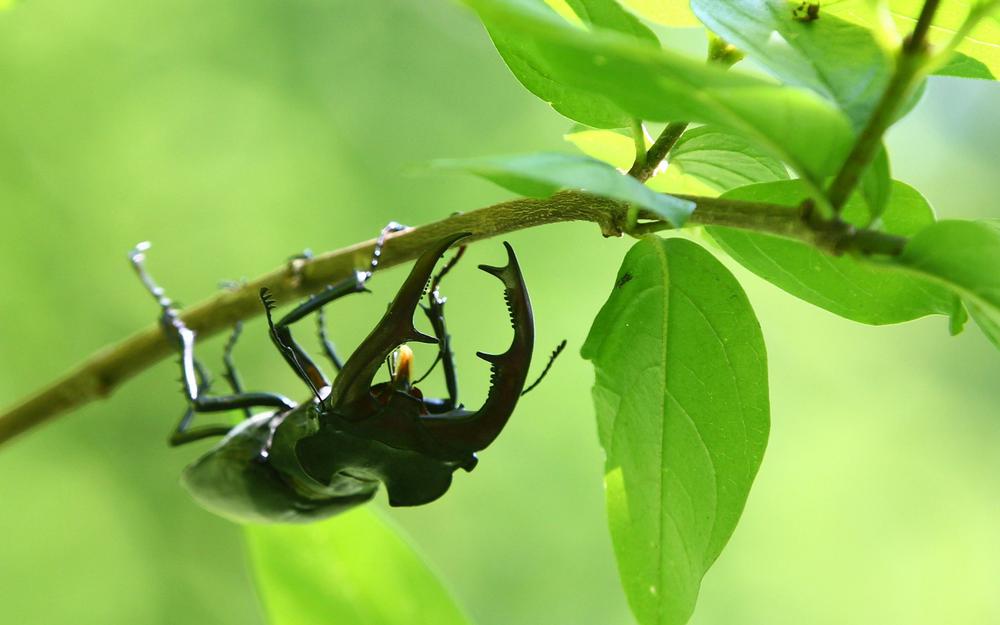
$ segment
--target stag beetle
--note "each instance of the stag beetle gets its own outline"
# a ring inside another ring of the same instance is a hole
[[[161,306],[160,324],[180,351],[183,389],[189,405],[170,440],[173,446],[218,435],[224,438],[183,471],[182,483],[200,504],[219,515],[241,522],[306,522],[328,517],[373,499],[380,482],[385,484],[391,506],[415,506],[435,501],[447,491],[457,468],[471,471],[477,464],[476,452],[485,449],[502,431],[523,392],[533,350],[534,328],[530,302],[512,246],[504,242],[508,260],[504,267],[481,265],[480,269],[502,280],[514,335],[509,349],[501,355],[476,353],[491,365],[491,383],[484,405],[472,412],[458,403],[455,367],[438,284],[463,253],[464,247],[431,279],[436,262],[466,233],[441,238],[419,257],[384,316],[351,356],[343,364],[326,336],[323,306],[348,294],[363,292],[376,267],[389,226],[378,238],[369,269],[325,288],[276,322],[271,318],[275,303],[267,289],[260,289],[271,339],[281,355],[312,392],[312,398],[300,404],[275,393],[245,392],[230,357],[241,328],[237,323],[224,352],[225,375],[233,394],[210,397],[208,373],[194,355],[195,332],[185,325],[175,308],[143,266],[148,242],[133,249],[129,257],[144,285]],[[449,397],[442,399],[424,397],[411,378],[413,354],[406,342],[437,343]],[[289,325],[316,312],[322,348],[338,373],[332,384],[292,337]],[[189,427],[195,413],[237,410],[243,410],[246,418],[236,426]],[[436,336],[425,335],[414,328],[413,315],[420,304]],[[384,361],[390,365],[390,380],[373,385],[374,378]],[[427,305],[420,303],[429,281]],[[252,415],[256,407],[271,409]]]

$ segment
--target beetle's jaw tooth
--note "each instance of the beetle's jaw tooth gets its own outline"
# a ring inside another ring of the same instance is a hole
[[[490,386],[486,401],[480,409],[472,414],[462,410],[453,416],[446,415],[425,419],[424,424],[433,435],[445,445],[461,451],[476,451],[484,449],[499,435],[509,419],[524,388],[532,355],[534,338],[534,327],[530,303],[517,260],[510,245],[504,242],[508,257],[508,264],[502,267],[484,266],[480,268],[501,280],[505,288],[504,294],[514,331],[512,342],[508,349],[500,354],[477,353],[477,356],[491,364]]]

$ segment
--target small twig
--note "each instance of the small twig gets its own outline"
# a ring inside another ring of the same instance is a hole
[[[518,230],[559,222],[586,221],[598,224],[604,236],[622,236],[626,210],[622,203],[578,192],[565,191],[544,199],[519,199],[452,216],[438,222],[388,235],[378,267],[387,268],[410,261],[435,242],[458,232],[472,232],[467,242],[485,239]],[[71,410],[108,395],[127,380],[173,353],[173,345],[166,339],[159,324],[154,324],[117,343],[104,348],[58,379],[0,414],[0,443]],[[371,240],[312,258],[301,258],[236,288],[224,290],[208,300],[182,311],[181,319],[201,337],[208,337],[263,312],[257,293],[265,287],[282,302],[311,294],[367,265],[372,255],[375,240]],[[825,230],[822,223],[810,223],[801,207],[681,195],[697,205],[688,223],[727,226],[794,238],[831,251],[838,251],[838,239]],[[881,252],[899,247],[898,238],[871,230],[850,234],[865,244],[851,247],[861,252],[875,250]],[[656,220],[656,214],[639,210],[639,219]],[[123,276],[128,276],[123,262]]]
[[[985,0],[973,5],[966,17],[958,28],[953,31],[948,41],[943,45],[935,46],[932,57],[928,62],[928,67],[924,70],[928,73],[933,73],[946,64],[966,37],[970,35],[981,20],[989,16],[1000,8],[1000,0]]]
[[[637,119],[632,119],[632,134],[635,150],[634,162],[632,166],[633,169],[645,165],[647,158],[647,154],[645,145],[646,137],[645,129],[641,120]],[[630,169],[629,175],[632,174]]]
[[[905,41],[898,56],[896,68],[883,94],[827,192],[827,198],[836,216],[840,212],[879,149],[883,135],[893,122],[901,104],[923,76],[922,70],[928,57],[926,36],[940,0],[926,0],[913,32]]]
[[[653,174],[657,168],[689,126],[689,122],[672,122],[667,125],[653,144],[644,154],[639,149],[635,160],[627,174],[641,182],[647,181]],[[731,44],[713,34],[709,43],[708,62],[728,68],[743,58],[743,54]],[[637,121],[638,128],[642,129],[641,122]],[[637,146],[640,139],[636,136]]]
[[[903,48],[904,52],[911,54],[919,54],[923,53],[926,45],[928,33],[939,4],[941,0],[926,0],[919,16],[913,32],[904,43]]]
[[[637,158],[627,174],[643,183],[650,178],[656,169],[676,143],[688,126],[688,122],[674,122],[667,125],[653,144],[641,159]]]

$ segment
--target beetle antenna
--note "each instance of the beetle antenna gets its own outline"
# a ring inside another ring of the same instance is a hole
[[[550,356],[547,364],[542,372],[536,380],[529,386],[521,392],[520,396],[523,396],[535,388],[544,378],[551,368],[556,359],[562,352],[568,343],[565,339],[564,339],[555,349]]]

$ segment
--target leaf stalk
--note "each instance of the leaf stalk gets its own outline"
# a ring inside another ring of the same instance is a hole
[[[916,25],[911,35],[907,37],[899,51],[895,70],[878,103],[827,191],[827,198],[835,216],[839,216],[844,206],[878,151],[884,134],[895,120],[900,106],[926,74],[926,68],[930,57],[926,37],[940,0],[927,0],[923,6]]]
[[[379,266],[384,269],[415,259],[426,249],[447,236],[462,232],[472,233],[467,242],[482,240],[515,231],[559,222],[584,221],[596,223],[605,237],[623,235],[628,209],[623,203],[574,191],[564,191],[544,199],[516,199],[448,217],[437,222],[387,235]],[[174,347],[155,323],[118,342],[101,349],[61,377],[0,413],[0,444],[72,410],[108,395],[123,383],[173,353]],[[266,274],[234,288],[229,288],[181,312],[184,322],[201,337],[209,337],[263,312],[257,293],[266,286],[279,301],[291,301],[319,291],[328,284],[344,278],[369,262],[375,239],[310,258],[297,258]],[[802,207],[695,196],[679,196],[697,204],[688,223],[696,225],[721,225],[794,238],[836,253],[846,248],[862,252],[897,253],[906,241],[877,231],[831,232],[828,222],[811,223]],[[638,218],[648,220],[638,226],[650,231],[663,229],[667,226],[648,211],[639,211]]]

